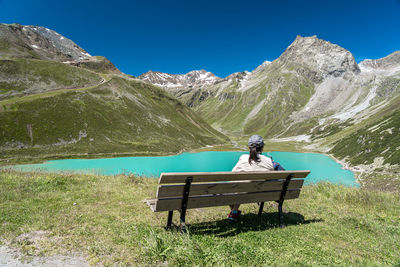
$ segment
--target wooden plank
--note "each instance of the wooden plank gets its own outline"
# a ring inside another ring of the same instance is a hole
[[[193,182],[203,182],[226,181],[251,180],[264,180],[283,179],[287,177],[288,175],[293,174],[293,178],[304,178],[311,172],[308,170],[295,171],[279,171],[257,172],[198,172],[176,173],[162,173],[159,180],[159,184],[178,183],[184,183],[187,177],[192,176],[193,178]]]
[[[285,180],[281,179],[276,181],[275,180],[263,181],[249,181],[227,182],[210,183],[200,184],[192,184],[190,188],[190,192],[189,196],[230,193],[245,192],[258,192],[278,190],[282,190],[283,185]],[[156,198],[179,197],[183,196],[184,184],[174,185],[168,184],[166,185],[160,185],[158,189],[157,196]],[[300,179],[298,180],[291,180],[289,184],[288,189],[299,189],[302,187],[304,180]]]
[[[217,206],[221,206],[233,204],[239,204],[260,202],[269,201],[279,200],[282,191],[273,191],[271,192],[261,192],[251,193],[237,194],[217,195],[203,196],[189,197],[187,209],[207,207]],[[154,210],[152,210],[156,212],[174,210],[178,210],[181,208],[182,198],[170,198],[168,199],[159,199]],[[288,190],[285,199],[293,199],[298,198],[301,190]]]

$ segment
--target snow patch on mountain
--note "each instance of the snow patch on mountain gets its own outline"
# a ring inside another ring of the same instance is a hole
[[[216,76],[212,73],[204,70],[195,70],[189,72],[185,74],[171,74],[153,71],[146,72],[138,77],[140,79],[161,87],[167,89],[171,89],[194,88],[192,87],[201,88],[206,87],[211,85],[223,79]]]

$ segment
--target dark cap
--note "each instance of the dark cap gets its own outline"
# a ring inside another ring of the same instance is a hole
[[[264,142],[262,137],[259,135],[253,135],[249,138],[248,142],[248,146],[250,147],[253,146],[258,147],[262,147],[264,146]]]

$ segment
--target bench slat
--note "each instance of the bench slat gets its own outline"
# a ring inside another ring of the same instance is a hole
[[[308,170],[301,170],[297,171],[280,171],[258,172],[198,172],[176,173],[162,173],[159,180],[159,184],[178,183],[184,183],[188,176],[193,176],[193,182],[203,182],[226,181],[251,180],[266,180],[283,179],[287,177],[288,175],[293,174],[293,178],[304,178],[311,172]]]
[[[238,203],[238,204],[260,202],[280,200],[281,191],[273,191],[271,192],[263,192],[249,193],[239,194],[217,195],[203,196],[189,197],[187,209],[199,208],[217,206],[221,206],[233,204]],[[148,203],[151,208],[154,212],[177,210],[181,209],[182,198],[172,198],[168,199],[160,199],[156,200],[155,209],[154,206]],[[295,190],[288,190],[286,194],[285,199],[294,199],[299,197],[300,192],[299,188]]]
[[[190,188],[190,192],[189,196],[201,195],[216,194],[232,193],[241,192],[257,192],[278,190],[282,190],[283,185],[286,180],[280,180],[276,181],[251,181],[229,182],[210,183],[202,184],[192,184]],[[177,185],[172,185],[168,184],[166,185],[160,185],[157,194],[157,198],[178,197],[182,197],[183,195],[184,185],[181,184]],[[298,180],[291,180],[289,184],[288,189],[299,189],[302,187],[304,180],[300,179]]]

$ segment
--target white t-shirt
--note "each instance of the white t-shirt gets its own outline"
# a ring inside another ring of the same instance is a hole
[[[243,156],[242,154],[238,161],[234,168],[233,167],[232,172],[251,171],[273,171],[274,169],[271,159],[261,154],[258,155],[260,160],[259,162],[251,161],[251,164],[248,162],[250,154],[244,154]]]

